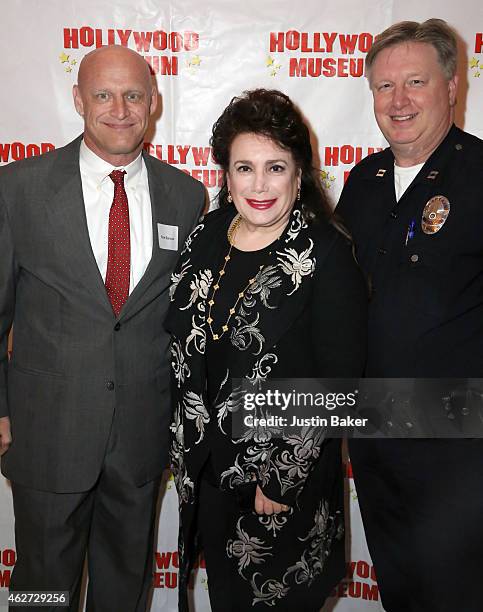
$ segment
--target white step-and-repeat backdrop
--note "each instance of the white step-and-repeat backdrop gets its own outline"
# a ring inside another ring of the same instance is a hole
[[[403,3],[396,0],[242,0],[103,0],[3,0],[1,10],[2,35],[0,39],[2,94],[0,98],[0,164],[7,163],[63,145],[79,134],[83,127],[71,101],[71,89],[76,80],[79,62],[85,53],[101,45],[122,44],[140,52],[153,68],[162,97],[162,109],[145,141],[149,153],[202,181],[214,198],[222,176],[212,160],[209,145],[211,126],[231,98],[244,90],[260,86],[284,90],[301,107],[313,131],[313,144],[326,188],[336,202],[351,166],[370,153],[386,145],[373,118],[370,93],[363,74],[365,57],[375,35],[394,22],[406,19],[421,21],[430,17],[445,18],[460,34],[460,85],[457,116],[458,125],[483,138],[483,5],[480,0],[407,0]],[[347,575],[324,608],[324,612],[382,611],[374,569],[367,549],[349,465],[347,475],[349,537]],[[175,612],[177,597],[177,501],[173,480],[168,480],[161,508],[155,566],[154,612]],[[11,493],[7,482],[0,481],[0,589],[7,589],[15,557]],[[209,611],[206,575],[202,563],[193,580],[193,596],[197,612]]]

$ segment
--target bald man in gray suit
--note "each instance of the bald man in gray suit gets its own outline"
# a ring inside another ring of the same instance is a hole
[[[167,463],[170,412],[168,357],[169,338],[163,328],[170,277],[181,247],[205,205],[204,187],[183,173],[143,153],[144,134],[159,99],[147,63],[135,51],[111,45],[87,54],[80,66],[78,84],[74,88],[74,105],[84,120],[84,134],[64,148],[0,168],[0,337],[1,341],[0,428],[3,474],[12,481],[18,559],[11,580],[11,591],[70,591],[70,610],[77,611],[82,570],[87,549],[89,576],[87,611],[138,612],[145,610],[152,576],[153,525],[161,472]],[[14,324],[13,355],[7,362],[7,337]]]

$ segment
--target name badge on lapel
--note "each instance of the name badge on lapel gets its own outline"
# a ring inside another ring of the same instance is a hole
[[[161,249],[177,251],[178,249],[178,226],[169,225],[160,223],[157,223],[158,233],[158,238],[159,246]]]

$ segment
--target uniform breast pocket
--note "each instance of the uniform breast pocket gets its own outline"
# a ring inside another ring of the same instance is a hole
[[[414,244],[409,244],[402,255],[400,263],[400,284],[403,294],[399,297],[409,310],[421,312],[437,317],[443,316],[447,306],[448,293],[447,289],[450,261],[449,254],[436,249],[429,248],[419,245],[415,240]]]

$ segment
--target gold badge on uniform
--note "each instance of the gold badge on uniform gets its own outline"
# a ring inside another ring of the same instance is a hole
[[[439,231],[444,224],[450,212],[450,201],[444,196],[438,195],[431,198],[425,205],[422,215],[421,226],[424,233],[429,234],[433,234]]]

